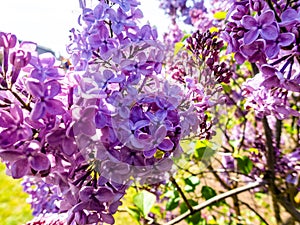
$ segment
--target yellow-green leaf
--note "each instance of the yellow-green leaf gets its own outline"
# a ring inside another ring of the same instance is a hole
[[[221,12],[217,12],[214,14],[214,18],[218,20],[224,20],[226,17],[227,13],[223,11],[219,11]]]
[[[134,203],[137,207],[142,213],[144,217],[149,213],[156,200],[156,196],[148,191],[142,190],[142,191],[134,196],[133,201]]]
[[[177,42],[174,47],[174,55],[177,55],[180,50],[184,47],[184,43],[180,42]]]
[[[216,32],[218,32],[220,30],[216,27],[213,27],[209,28],[209,30],[211,33]]]

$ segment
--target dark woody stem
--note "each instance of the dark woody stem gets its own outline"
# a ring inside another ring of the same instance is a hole
[[[193,208],[186,197],[184,193],[174,178],[174,176],[173,178],[171,175],[170,180],[174,186],[175,186],[177,190],[180,194],[187,206],[190,212],[193,212],[194,211]]]
[[[280,215],[280,209],[278,203],[276,199],[276,194],[275,177],[275,167],[276,161],[275,153],[273,145],[273,135],[271,130],[267,119],[266,116],[263,119],[263,124],[266,138],[267,156],[267,165],[269,172],[268,176],[267,176],[269,180],[269,188],[272,196],[272,200],[275,216],[277,223],[277,224],[281,224],[282,221]],[[255,63],[252,63],[252,68],[254,77],[257,73],[259,73],[259,70]],[[280,135],[277,135],[277,139],[280,138]],[[279,130],[275,131],[279,134]]]
[[[263,119],[263,125],[265,133],[266,138],[267,156],[267,165],[269,172],[268,176],[269,182],[269,186],[272,198],[273,205],[275,216],[277,223],[277,224],[281,224],[282,222],[280,215],[280,210],[276,196],[276,192],[275,179],[275,170],[276,158],[274,149],[273,144],[273,135],[266,116]]]

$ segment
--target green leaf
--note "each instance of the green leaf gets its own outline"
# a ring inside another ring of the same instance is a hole
[[[237,165],[239,170],[243,173],[247,175],[250,173],[253,167],[253,163],[252,162],[249,158],[250,157],[244,156],[239,156],[241,157],[237,157]]]
[[[133,198],[133,202],[142,213],[144,217],[147,216],[155,202],[156,202],[156,196],[148,191],[142,190],[140,193],[136,194]]]
[[[177,197],[173,198],[169,199],[169,200],[166,205],[166,209],[167,211],[171,211],[178,207],[179,203],[180,197]]]
[[[180,50],[185,46],[185,44],[181,42],[177,42],[176,44],[175,42],[174,51],[174,55],[177,55]]]
[[[215,196],[216,196],[216,191],[212,188],[208,186],[203,186],[201,190],[202,197],[206,200],[207,200]]]
[[[214,155],[216,151],[212,148],[212,144],[209,141],[205,140],[200,140],[196,142],[194,155],[197,160],[208,160]]]
[[[168,190],[170,191],[166,192],[165,197],[168,197],[169,199],[169,200],[166,205],[166,210],[171,211],[176,208],[177,208],[177,207],[179,203],[180,198],[179,196],[179,192],[176,190]]]
[[[141,214],[139,209],[135,207],[128,207],[127,212],[128,210],[129,215],[134,219],[140,224]]]
[[[181,40],[181,42],[183,42],[192,35],[190,34],[185,34]]]
[[[188,223],[189,224],[197,225],[201,220],[204,220],[201,217],[200,212],[196,212],[195,214],[191,215],[185,219]],[[180,204],[180,213],[182,214],[188,210],[187,204],[184,202]],[[191,199],[188,199],[189,204],[192,206],[196,206],[197,204],[197,202]]]
[[[214,18],[218,20],[224,20],[226,17],[227,13],[223,11],[219,11],[221,12],[217,12],[214,14]]]
[[[222,85],[223,89],[226,93],[230,93],[231,91],[231,87],[228,85],[224,83],[220,84]]]
[[[156,205],[151,208],[151,212],[154,213],[154,214],[159,216],[160,217],[164,216],[163,215],[163,211],[160,209],[162,208],[157,205]]]
[[[182,202],[180,205],[180,212],[181,214],[185,213],[188,209],[188,208],[185,202]],[[189,204],[192,206],[196,206],[197,204],[197,202],[191,199],[188,199]]]
[[[185,184],[186,184],[184,188],[185,191],[188,192],[194,192],[194,191],[196,187],[196,186],[200,184],[200,181],[198,177],[194,176],[191,176],[185,179],[184,180]]]

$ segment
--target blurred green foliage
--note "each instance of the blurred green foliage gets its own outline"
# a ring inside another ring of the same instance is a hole
[[[32,216],[30,206],[26,201],[28,194],[24,193],[21,185],[21,179],[15,180],[5,174],[5,165],[0,162],[0,225],[21,225],[27,222],[32,219]]]

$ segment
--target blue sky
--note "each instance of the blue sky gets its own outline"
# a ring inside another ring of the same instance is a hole
[[[1,5],[0,22],[0,31],[15,33],[20,40],[28,40],[36,42],[41,45],[52,49],[59,54],[65,54],[65,45],[68,41],[69,30],[76,25],[78,16],[80,12],[78,0],[0,0]],[[159,4],[157,0],[141,0],[141,8],[145,17],[145,21],[150,21],[151,24],[157,26],[160,34],[167,29],[169,20],[159,8]]]

